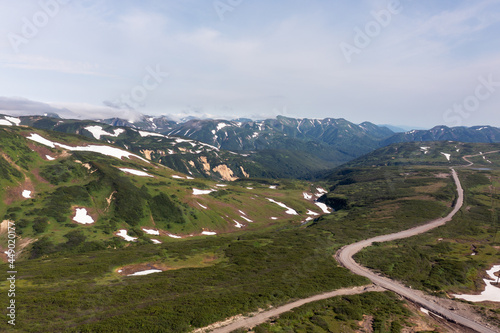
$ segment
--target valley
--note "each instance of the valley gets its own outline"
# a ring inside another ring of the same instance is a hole
[[[258,332],[294,330],[356,331],[364,316],[387,330],[422,325],[440,330],[447,326],[418,311],[390,292],[363,290],[371,281],[337,264],[333,258],[336,252],[352,243],[424,225],[428,221],[442,218],[453,211],[458,214],[445,225],[418,236],[381,243],[381,238],[355,256],[356,261],[387,276],[439,297],[470,291],[480,287],[483,268],[497,263],[496,212],[495,207],[500,160],[498,144],[439,141],[396,143],[356,158],[321,177],[306,179],[262,177],[245,152],[231,152],[194,139],[125,128],[111,128],[72,121],[70,128],[90,128],[89,136],[26,126],[20,121],[0,128],[2,218],[1,251],[7,251],[5,222],[15,222],[18,247],[16,251],[18,322],[17,331],[145,331],[188,332],[236,316],[272,309],[270,316],[281,315],[270,323],[254,323]],[[469,310],[494,324],[498,321],[497,306],[483,303]],[[460,205],[450,167],[456,170],[465,191],[464,208]],[[436,272],[451,266],[463,279],[436,278]],[[168,167],[158,151],[168,152],[179,161]],[[472,257],[464,251],[472,238],[477,255]],[[398,266],[417,258],[409,250],[420,254],[412,268]],[[304,307],[315,313],[312,317],[303,312]],[[290,303],[311,297],[311,302]],[[350,296],[352,289],[364,293]],[[2,292],[0,299],[5,303],[7,294]],[[277,166],[285,165],[277,158]]]

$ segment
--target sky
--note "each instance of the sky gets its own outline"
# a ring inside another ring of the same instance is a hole
[[[133,120],[140,114],[156,116],[165,115],[177,119],[189,116],[229,119],[243,117],[255,119],[273,118],[279,115],[302,118],[344,118],[355,123],[366,121],[419,128],[430,128],[437,125],[455,126],[500,125],[500,0],[365,0],[181,0],[26,0],[20,1],[0,0],[0,113],[22,115],[52,112],[71,118],[105,118],[117,116]]]

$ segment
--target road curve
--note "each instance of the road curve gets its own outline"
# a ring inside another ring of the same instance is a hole
[[[455,170],[451,168],[454,181],[457,187],[458,197],[457,201],[452,211],[445,217],[434,220],[426,224],[399,232],[375,237],[345,246],[338,251],[335,257],[339,263],[354,273],[369,278],[373,283],[386,289],[394,292],[451,321],[479,332],[490,333],[498,333],[498,332],[460,315],[420,296],[411,289],[399,283],[376,274],[368,269],[360,265],[354,261],[353,256],[360,251],[376,242],[385,242],[409,237],[424,233],[430,230],[443,225],[452,219],[455,214],[460,210],[463,205],[464,195],[463,189],[457,174]]]

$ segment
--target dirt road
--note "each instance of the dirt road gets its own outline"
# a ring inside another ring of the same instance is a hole
[[[463,205],[464,197],[464,192],[456,171],[452,168],[452,173],[457,189],[458,196],[457,201],[452,211],[445,217],[434,220],[426,224],[396,233],[379,236],[342,247],[335,256],[339,263],[356,274],[364,276],[370,279],[375,285],[343,289],[318,295],[303,299],[272,309],[256,314],[251,317],[238,317],[231,321],[212,325],[195,331],[198,333],[204,332],[223,333],[228,333],[239,328],[251,328],[267,321],[271,318],[307,303],[341,295],[349,295],[363,293],[369,291],[375,291],[390,290],[418,304],[428,310],[450,321],[461,325],[482,333],[499,333],[498,329],[487,327],[438,304],[439,301],[434,300],[424,297],[423,293],[410,289],[399,283],[378,275],[366,268],[356,263],[353,258],[355,254],[364,248],[369,246],[374,242],[383,242],[406,238],[423,233],[443,225],[452,219],[455,214],[460,210]]]
[[[452,175],[457,187],[458,198],[454,208],[446,217],[434,220],[424,225],[399,232],[391,234],[379,236],[342,247],[335,256],[339,263],[353,272],[353,273],[367,277],[375,284],[398,294],[445,318],[450,321],[454,322],[479,332],[490,333],[498,333],[498,329],[486,327],[472,320],[441,306],[436,302],[424,298],[416,293],[411,289],[406,287],[399,283],[384,277],[378,275],[366,268],[356,263],[353,258],[356,253],[376,242],[385,242],[414,236],[423,233],[440,226],[451,220],[456,213],[462,208],[464,196],[462,187],[456,171],[452,168]]]
[[[201,329],[194,331],[195,332],[207,332],[209,331],[213,333],[228,333],[239,328],[247,327],[248,328],[254,327],[267,321],[271,318],[279,315],[292,309],[308,303],[325,299],[338,296],[359,294],[371,291],[384,291],[383,288],[372,285],[362,286],[358,287],[341,289],[303,299],[266,311],[257,314],[251,317],[242,318],[238,318],[232,323],[224,327],[216,328],[217,324]]]

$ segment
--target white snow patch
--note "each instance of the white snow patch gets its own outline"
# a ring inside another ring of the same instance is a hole
[[[311,210],[308,210],[307,215],[311,215],[316,216],[320,214],[318,213],[317,213]]]
[[[146,234],[153,235],[160,235],[160,232],[159,231],[154,229],[150,229],[142,228],[142,229]]]
[[[105,132],[101,126],[88,126],[83,129],[85,129],[90,132],[91,132],[94,137],[99,140],[103,135],[108,136],[117,137],[121,134],[125,132],[125,130],[123,129],[116,129],[115,128],[114,133]]]
[[[267,199],[267,200],[278,205],[288,210],[285,212],[290,215],[298,215],[298,213],[293,209],[285,205],[284,203],[278,202],[272,199],[268,198]]]
[[[219,131],[225,127],[230,126],[227,124],[223,123],[219,123],[217,126],[217,131]]]
[[[488,279],[483,279],[486,285],[485,290],[479,295],[453,295],[454,297],[466,300],[472,302],[480,302],[487,301],[500,302],[500,287],[492,285],[499,279],[495,274],[495,273],[500,271],[500,265],[496,265],[486,272],[489,277]]]
[[[7,126],[12,126],[12,123],[4,119],[0,119],[0,125]]]
[[[420,310],[422,312],[427,315],[429,315],[429,311],[426,309],[421,307]]]
[[[268,187],[271,189],[277,189],[277,186],[276,185],[272,185]]]
[[[304,199],[309,200],[313,198],[313,197],[312,195],[305,192],[303,194]]]
[[[217,235],[217,234],[216,232],[204,231],[203,230],[202,235],[206,235],[210,236]]]
[[[187,176],[186,175],[186,179],[191,180],[193,180],[195,178]]]
[[[159,273],[163,271],[161,270],[155,269],[151,269],[149,270],[148,270],[136,272],[132,274],[126,275],[129,276],[142,276],[151,274],[155,273]]]
[[[167,232],[167,236],[172,237],[170,238],[180,239],[183,237],[176,235],[172,234],[168,234]]]
[[[235,220],[232,220],[236,223],[235,227],[239,228],[243,228],[244,226],[244,225]]]
[[[251,190],[255,189],[252,187],[247,187],[247,189]]]
[[[331,213],[327,205],[323,203],[317,202],[314,203],[323,211],[323,212],[327,214]]]
[[[116,235],[123,238],[127,241],[131,242],[137,240],[137,237],[132,237],[127,234],[127,230],[125,229],[120,229]]]
[[[19,126],[21,122],[22,121],[18,118],[7,116],[3,117],[10,122],[16,125],[17,126]]]
[[[137,176],[146,177],[153,177],[153,178],[155,177],[143,171],[135,170],[136,169],[123,168],[119,168],[119,170],[123,171],[123,172],[132,174]]]
[[[215,191],[213,190],[203,190],[195,189],[194,187],[193,191],[193,195],[202,195],[209,194]]]
[[[27,199],[30,199],[31,198],[31,194],[32,192],[28,190],[24,190],[22,193],[22,196]]]
[[[241,218],[242,218],[248,222],[252,223],[253,221],[250,219],[242,215],[241,214]]]
[[[87,151],[94,152],[113,157],[120,159],[124,157],[129,158],[132,156],[142,160],[145,162],[150,163],[150,162],[143,158],[139,156],[123,150],[118,148],[110,147],[112,146],[99,145],[79,146],[75,147],[53,142],[44,138],[38,134],[32,133],[27,139],[34,141],[49,147],[54,148],[57,146],[72,151]]]
[[[155,244],[162,244],[162,242],[156,239],[151,239],[151,241]]]
[[[204,209],[208,209],[208,207],[203,205],[198,202],[197,204]]]
[[[325,189],[321,188],[317,188],[317,193],[316,195],[315,193],[316,197],[320,197],[324,194],[328,193]]]
[[[184,179],[186,178],[177,175],[173,175],[172,178],[177,179]]]
[[[276,217],[271,217],[272,220],[278,220],[278,218]]]
[[[451,154],[449,154],[441,152],[442,156],[443,154],[447,159],[449,162],[451,159]]]
[[[420,147],[420,149],[425,153],[423,154],[427,154],[429,151],[430,147]]]
[[[142,138],[143,137],[147,137],[151,136],[160,137],[165,137],[167,136],[157,133],[141,131],[138,131]]]
[[[227,185],[223,184],[216,184],[217,187],[227,187]]]
[[[48,155],[45,156],[47,160],[52,161],[56,159]]]
[[[87,210],[84,208],[76,208],[76,213],[74,217],[73,216],[73,221],[74,221],[81,224],[90,224],[94,223],[94,221],[92,217],[88,215]]]

